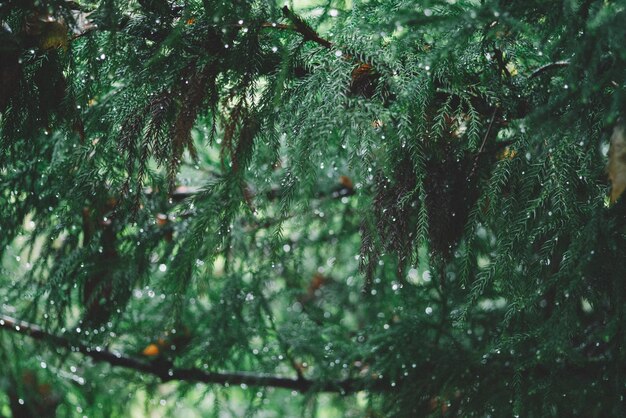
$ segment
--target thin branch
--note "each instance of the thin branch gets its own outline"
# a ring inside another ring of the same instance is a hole
[[[498,111],[497,105],[494,109],[490,122],[488,126],[487,132],[486,132],[478,152],[480,154],[483,150],[489,135],[491,131]]]
[[[559,61],[547,64],[540,67],[533,71],[530,76],[531,79],[537,77],[543,73],[547,71],[549,71],[553,69],[562,68],[569,66],[570,62],[566,60],[562,61]]]
[[[304,20],[294,13],[285,5],[282,10],[285,17],[286,18],[293,22],[291,25],[271,22],[263,22],[260,26],[264,29],[273,29],[289,31],[297,33],[303,36],[304,41],[312,41],[326,48],[331,48],[333,43],[323,38],[308,25]],[[240,23],[229,25],[230,27],[243,28],[247,27],[247,25]]]
[[[287,389],[303,392],[322,392],[351,393],[366,389],[373,390],[382,390],[386,386],[382,380],[362,380],[348,379],[336,382],[318,382],[302,378],[294,378],[245,372],[209,372],[196,368],[176,368],[171,365],[155,362],[149,362],[125,356],[120,353],[92,347],[70,338],[49,333],[37,325],[33,324],[0,314],[0,328],[23,335],[28,336],[39,341],[45,341],[54,346],[70,350],[90,358],[96,362],[104,362],[113,366],[122,367],[158,377],[164,382],[177,380],[210,384],[229,385],[243,385],[259,387],[271,387]]]
[[[504,55],[502,51],[496,47],[494,47],[494,55],[496,59],[498,66],[503,73],[505,74],[507,79],[511,79],[511,74],[504,59]]]
[[[261,24],[262,29],[263,28],[277,29],[282,30],[295,31],[295,29],[293,26],[285,24],[281,24],[266,22],[265,22]],[[243,28],[243,25],[239,25],[237,26],[242,26]]]
[[[177,186],[169,195],[173,202],[179,202],[184,200],[192,196],[199,194],[202,190],[202,188],[198,186]],[[146,197],[150,197],[158,194],[158,190],[155,190],[151,187],[146,187],[143,192]]]
[[[338,199],[351,196],[356,194],[355,188],[339,185],[338,186],[328,191],[317,192],[314,197],[319,200],[328,199]],[[202,187],[196,186],[177,186],[169,195],[173,202],[180,202],[188,198],[201,194],[203,190]],[[280,188],[273,188],[266,192],[266,199],[270,201],[280,199],[282,191]],[[147,187],[143,190],[147,198],[157,194],[159,190],[155,190],[151,187]]]
[[[300,17],[292,11],[287,6],[282,7],[283,15],[293,23],[293,30],[299,33],[303,36],[305,41],[309,40],[317,43],[327,48],[331,48],[333,44],[329,41],[319,36],[319,34],[314,30]]]
[[[472,169],[469,176],[470,180],[473,177],[477,169],[478,163],[479,158],[483,151],[489,136],[492,130],[493,125],[495,121],[499,108],[496,106],[494,109],[491,119],[484,137],[475,159]]]

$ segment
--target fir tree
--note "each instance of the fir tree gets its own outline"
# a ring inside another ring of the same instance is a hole
[[[0,415],[16,417],[73,416],[105,417],[159,413],[168,416],[524,416],[625,416],[626,203],[620,197],[626,185],[626,0],[440,0],[318,1],[114,0],[1,0],[0,13]]]

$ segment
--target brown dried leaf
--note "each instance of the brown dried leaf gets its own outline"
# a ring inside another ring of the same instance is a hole
[[[611,182],[611,202],[614,203],[619,198],[626,188],[626,124],[621,120],[615,127],[611,139],[611,143],[609,153],[609,160],[607,169],[609,179]]]

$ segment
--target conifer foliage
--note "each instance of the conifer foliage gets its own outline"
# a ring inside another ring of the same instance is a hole
[[[0,415],[17,417],[68,416],[111,417],[158,413],[167,416],[603,416],[625,416],[626,370],[626,204],[620,196],[625,188],[626,49],[625,0],[306,0],[292,2],[192,0],[0,0]]]

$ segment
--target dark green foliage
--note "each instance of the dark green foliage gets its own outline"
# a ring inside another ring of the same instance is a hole
[[[0,2],[0,313],[40,324],[47,336],[0,333],[0,409],[1,415],[34,416],[53,409],[60,416],[125,416],[152,412],[225,416],[625,416],[626,202],[608,203],[607,152],[612,129],[626,114],[626,1],[618,0],[297,1],[286,5],[265,1],[8,1]],[[194,377],[164,384],[178,369],[217,373],[246,372],[292,377],[301,395],[274,387],[195,385]],[[87,362],[79,344],[144,360],[135,371]],[[160,349],[156,355],[141,351],[151,344]]]

